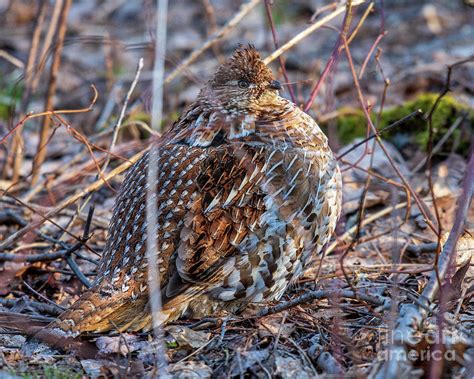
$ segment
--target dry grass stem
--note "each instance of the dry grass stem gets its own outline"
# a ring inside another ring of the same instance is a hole
[[[158,211],[156,197],[157,192],[158,164],[159,152],[157,146],[151,146],[147,176],[148,187],[146,191],[146,231],[147,235],[146,244],[146,256],[148,264],[148,289],[152,320],[152,327],[156,344],[156,349],[155,353],[156,361],[155,369],[160,378],[169,378],[168,367],[165,344],[160,315],[162,308],[158,255],[159,251],[157,243],[158,227],[158,221],[157,217]],[[168,0],[157,0],[155,46],[155,57],[153,75],[153,98],[151,118],[152,130],[159,130],[161,126],[163,107],[163,97],[164,65],[166,53],[166,44],[168,5]]]
[[[50,79],[47,96],[45,102],[44,109],[49,110],[53,108],[53,101],[57,85],[57,77],[61,61],[61,55],[64,42],[64,39],[67,27],[67,19],[72,0],[65,0],[61,13],[61,18],[58,30],[56,43],[50,73]],[[41,166],[46,157],[47,149],[47,142],[49,138],[50,127],[51,121],[49,117],[45,117],[41,127],[40,138],[37,149],[37,153],[33,162],[31,183],[34,185],[37,181],[39,177]]]
[[[329,14],[312,24],[278,49],[264,59],[264,63],[268,64],[277,58],[285,52],[300,42],[306,37],[342,13],[346,10],[346,6],[344,5],[339,7],[335,10]],[[361,4],[365,2],[365,0],[357,0],[352,2],[352,6],[356,6]]]

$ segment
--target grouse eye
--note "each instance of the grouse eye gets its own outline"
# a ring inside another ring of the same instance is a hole
[[[238,83],[239,88],[248,88],[249,86],[249,82],[245,80],[239,80]]]

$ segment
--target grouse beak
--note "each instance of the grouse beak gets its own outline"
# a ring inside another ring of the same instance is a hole
[[[269,88],[273,89],[274,90],[281,90],[282,88],[282,87],[281,83],[277,80],[272,80],[270,83]]]

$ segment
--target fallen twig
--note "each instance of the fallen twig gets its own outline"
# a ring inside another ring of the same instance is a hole
[[[291,308],[304,303],[307,303],[313,300],[325,298],[332,298],[336,297],[341,298],[343,297],[353,299],[366,301],[377,306],[390,307],[390,299],[380,296],[364,294],[357,291],[357,293],[351,290],[319,290],[315,291],[309,291],[298,297],[286,302],[282,302],[272,307],[265,308],[257,313],[257,317],[261,317],[277,313]]]
[[[72,255],[72,252],[79,249],[90,237],[89,234],[93,216],[94,210],[94,206],[90,206],[88,216],[84,228],[83,235],[80,242],[75,244],[71,249],[71,251],[68,251],[65,256],[68,264],[72,271],[77,277],[81,282],[82,284],[88,288],[92,288],[92,285],[85,275],[82,272],[76,263]]]
[[[58,306],[53,306],[49,304],[42,303],[35,301],[22,299],[10,299],[0,298],[0,303],[2,306],[10,308],[18,306],[22,302],[39,312],[49,314],[53,316],[57,316],[63,312]],[[47,319],[50,321],[53,321],[52,317]]]
[[[25,281],[23,279],[23,284],[33,293],[41,298],[54,307],[56,307],[61,311],[67,310],[66,309],[66,308],[60,305],[49,299],[37,291],[32,287]]]
[[[425,218],[425,221],[432,231],[436,232],[438,226],[433,224],[431,213],[424,202],[419,197],[409,182],[402,173],[382,142],[380,138],[376,138],[378,143],[397,175],[411,194],[414,200]],[[362,111],[363,111],[366,119],[373,133],[377,135],[377,131],[372,121],[359,83],[356,73],[349,47],[345,38],[343,38],[344,45],[347,58],[357,92]]]
[[[444,144],[450,138],[452,134],[461,124],[466,118],[469,115],[466,113],[464,113],[455,120],[455,121],[441,138],[432,150],[432,155],[434,155],[438,153],[441,149]],[[411,170],[412,172],[413,173],[417,173],[421,168],[425,166],[426,162],[424,160],[420,162]]]

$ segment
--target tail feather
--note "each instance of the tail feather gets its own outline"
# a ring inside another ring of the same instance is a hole
[[[111,331],[121,332],[126,330],[131,320],[144,317],[147,312],[147,300],[145,296],[140,297],[134,301],[128,292],[114,292],[107,295],[102,295],[99,288],[93,288],[86,292],[66,311],[60,315],[58,320],[51,325],[73,335],[77,335],[87,333],[101,333]]]
[[[32,316],[0,311],[0,326],[16,330],[32,338],[31,344],[41,342],[62,351],[73,351],[82,357],[94,357],[97,352],[97,346],[81,338],[88,335],[107,332],[126,332],[148,331],[152,329],[153,318],[150,311],[148,293],[144,290],[138,297],[134,297],[130,291],[105,291],[102,285],[91,288],[85,292],[68,310],[64,312],[55,320],[51,322],[49,318],[36,318]],[[162,310],[155,316],[161,325],[180,317],[187,307],[189,295],[184,294],[167,300]]]
[[[52,323],[51,327],[60,329],[74,336],[87,333],[102,333],[111,331],[120,332],[127,332],[145,331],[150,330],[152,326],[152,318],[149,303],[148,294],[145,290],[139,296],[134,298],[131,293],[132,289],[128,291],[118,291],[110,292],[104,296],[100,288],[93,287],[82,295],[69,309],[60,315],[58,320]],[[169,306],[165,306],[157,316],[161,323],[165,323],[177,319],[181,314],[180,310],[184,304],[178,305],[174,302]]]

